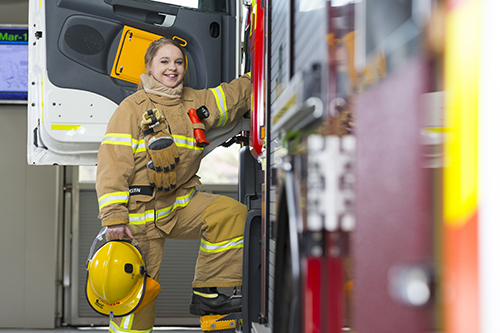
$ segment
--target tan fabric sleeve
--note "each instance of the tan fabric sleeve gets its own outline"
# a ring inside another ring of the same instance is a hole
[[[223,83],[217,87],[209,89],[205,91],[205,104],[209,109],[211,116],[203,121],[208,131],[213,126],[218,127],[228,125],[242,117],[246,112],[250,110],[251,104],[251,80],[249,74],[246,74],[228,83]]]
[[[119,224],[125,224],[129,222],[128,213],[129,189],[129,185],[134,172],[134,153],[139,149],[138,142],[139,132],[138,121],[133,108],[137,107],[136,103],[127,98],[120,105],[112,116],[108,124],[105,136],[101,144],[98,154],[96,182],[96,188],[99,205],[99,217],[102,221],[103,226]]]

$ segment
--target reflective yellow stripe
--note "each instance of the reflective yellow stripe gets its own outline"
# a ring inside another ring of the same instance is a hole
[[[122,322],[121,323],[120,328],[127,329],[131,329],[134,317],[134,313],[131,314],[126,316],[122,318]]]
[[[232,249],[238,248],[242,248],[243,246],[243,237],[239,237],[226,241],[218,243],[211,243],[207,241],[202,239],[201,241],[200,250],[204,252],[213,253],[220,252]]]
[[[128,203],[129,197],[129,192],[127,191],[124,191],[120,192],[114,192],[106,194],[98,198],[99,204],[99,209],[101,209],[106,206],[111,204],[118,203]]]
[[[103,140],[100,144],[117,145],[121,145],[131,147],[133,151],[133,154],[146,151],[145,143],[143,139],[139,140],[133,139],[130,134],[116,133],[109,133],[105,135]]]
[[[172,213],[176,208],[181,207],[185,207],[190,201],[194,195],[195,191],[194,187],[189,193],[183,196],[177,197],[175,201],[171,206],[158,210],[156,215],[156,219],[159,220],[162,218],[166,217]],[[143,213],[137,213],[129,214],[129,223],[135,225],[139,225],[155,221],[155,210],[148,210]]]
[[[227,106],[225,94],[221,86],[217,86],[219,87],[209,89],[211,90],[214,95],[218,107],[220,112],[220,118],[218,123],[217,126],[222,126],[226,124],[227,120]]]
[[[185,136],[177,135],[172,135],[173,138],[176,145],[176,146],[194,150],[203,150],[203,148],[201,147],[196,146],[196,141],[194,138],[190,138]]]
[[[109,133],[105,135],[104,139],[100,144],[116,145],[120,145],[127,146],[132,148],[134,154],[146,151],[146,147],[144,139],[140,140],[134,140],[130,134]],[[183,147],[188,149],[199,150],[203,150],[203,148],[196,146],[196,140],[185,136],[177,135],[171,135],[174,139],[175,144],[179,147]]]
[[[52,124],[51,126],[51,130],[69,131],[74,131],[78,130],[81,126],[82,125],[64,125]]]
[[[169,215],[178,207],[186,207],[194,195],[195,193],[195,188],[193,188],[189,193],[183,196],[177,197],[173,205],[170,206],[163,209],[158,210],[157,218],[158,220]]]
[[[132,142],[133,153],[136,154],[136,153],[145,152],[146,150],[145,142],[144,139],[141,140],[137,140],[133,139]]]
[[[132,136],[129,134],[111,133],[109,133],[105,135],[103,140],[101,144],[105,144],[120,145],[132,146]]]
[[[137,213],[129,214],[129,223],[135,225],[139,225],[144,224],[148,222],[153,222],[154,220],[155,215],[154,214],[154,210],[148,210],[143,213]]]
[[[110,332],[119,333],[148,333],[153,331],[153,327],[149,329],[145,330],[136,330],[126,329],[118,326],[115,322],[110,320],[109,330]]]
[[[252,0],[251,4],[252,12],[252,16],[250,22],[250,37],[253,33],[253,29],[254,31],[256,27],[256,21],[255,23],[256,17],[256,7],[255,0]]]
[[[193,290],[193,293],[202,297],[207,298],[216,298],[220,295],[216,293],[209,294],[203,293]]]

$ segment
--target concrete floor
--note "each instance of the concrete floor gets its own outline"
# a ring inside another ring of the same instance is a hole
[[[0,333],[63,333],[103,333],[107,332],[107,327],[91,328],[83,327],[81,328],[59,328],[51,330],[49,329],[0,329]],[[153,332],[178,333],[200,333],[203,331],[199,328],[194,328],[172,327],[155,327]]]

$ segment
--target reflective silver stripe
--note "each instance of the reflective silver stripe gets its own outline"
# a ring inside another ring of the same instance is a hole
[[[171,206],[158,210],[156,216],[158,220],[169,215],[171,213],[178,207],[185,207],[193,197],[195,192],[195,187],[189,193],[183,196],[177,197],[175,201]],[[151,222],[155,221],[155,214],[154,210],[148,210],[143,213],[133,213],[129,214],[129,223],[136,225],[146,224],[147,222]]]
[[[106,194],[102,196],[98,199],[99,205],[99,209],[101,209],[106,206],[115,203],[128,203],[129,197],[129,192],[127,191],[123,191],[119,192],[114,192]]]
[[[153,327],[149,329],[145,330],[134,330],[123,328],[118,326],[114,321],[110,320],[109,330],[110,332],[119,333],[148,333],[153,331]]]
[[[132,141],[132,145],[133,153],[135,154],[140,152],[144,152],[146,151],[146,147],[144,139],[140,140],[135,140],[134,138]]]
[[[157,217],[158,221],[159,219],[167,216],[175,210],[176,208],[181,207],[185,207],[189,202],[191,200],[195,193],[195,188],[193,188],[189,193],[183,196],[177,197],[173,205],[157,211]]]
[[[216,243],[211,243],[207,241],[202,239],[201,241],[200,250],[204,252],[215,253],[237,248],[242,248],[243,246],[243,237],[238,237],[227,241]]]
[[[141,140],[134,140],[130,134],[118,133],[109,133],[105,135],[103,140],[100,144],[116,145],[120,145],[127,146],[132,148],[134,154],[140,152],[146,151],[145,143],[143,139]]]
[[[227,106],[226,99],[224,91],[221,86],[218,86],[218,87],[210,89],[214,95],[218,107],[220,112],[220,118],[218,123],[217,126],[222,126],[226,124],[227,120]]]
[[[153,222],[154,220],[155,215],[154,214],[154,210],[148,210],[143,213],[137,213],[129,214],[129,223],[132,224],[137,225],[144,224],[148,222]]]
[[[133,312],[132,314],[126,316],[122,318],[122,321],[120,327],[126,329],[131,329],[133,321],[134,316]]]
[[[105,144],[120,145],[132,146],[132,136],[129,134],[111,133],[109,133],[105,135],[103,140],[101,144]]]
[[[175,143],[178,147],[182,147],[195,150],[203,150],[203,148],[201,147],[196,146],[196,140],[193,138],[191,138],[179,135],[172,135],[173,138]]]

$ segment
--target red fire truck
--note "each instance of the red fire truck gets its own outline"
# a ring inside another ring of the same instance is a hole
[[[253,117],[250,146],[261,163],[263,174],[262,201],[262,261],[258,315],[252,318],[253,329],[259,332],[467,332],[494,331],[495,324],[488,310],[480,317],[477,178],[478,72],[481,1],[297,1],[264,0],[252,2],[251,44],[254,91]],[[484,219],[483,230],[491,230],[492,220]],[[490,296],[483,292],[482,304],[488,304]]]

